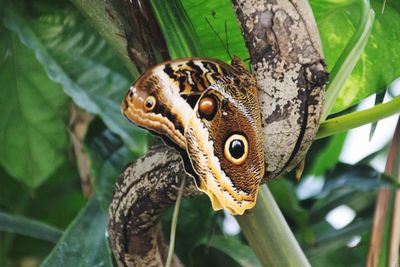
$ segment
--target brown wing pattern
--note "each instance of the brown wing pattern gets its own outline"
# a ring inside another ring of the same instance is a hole
[[[247,209],[253,207],[256,200],[258,186],[264,174],[263,142],[261,132],[261,123],[259,106],[255,79],[246,71],[242,60],[234,59],[231,66],[216,59],[198,58],[189,58],[166,62],[149,69],[130,87],[122,102],[122,113],[132,122],[164,137],[168,142],[181,149],[184,158],[189,157],[191,164],[185,168],[190,169],[190,173],[197,176],[199,189],[203,191],[210,197],[214,209],[225,208],[234,214],[241,214]]]

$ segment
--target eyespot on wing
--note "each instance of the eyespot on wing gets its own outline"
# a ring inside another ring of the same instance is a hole
[[[198,174],[200,182],[199,189],[209,196],[214,208],[219,207],[225,208],[233,214],[242,214],[246,210],[251,208],[255,205],[259,184],[264,176],[264,161],[262,133],[258,107],[253,101],[259,101],[254,95],[238,95],[238,91],[220,84],[219,86],[211,86],[203,95],[195,107],[195,111],[185,130],[185,135],[188,153],[192,163],[194,171]],[[217,107],[214,117],[210,120],[203,116],[199,109],[202,98],[211,96],[216,99]],[[236,144],[243,147],[233,147],[232,142]]]

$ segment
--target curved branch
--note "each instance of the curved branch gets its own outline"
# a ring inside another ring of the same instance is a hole
[[[314,138],[317,131],[322,110],[324,88],[328,78],[323,57],[318,31],[310,8],[307,1],[293,0],[282,0],[278,1],[268,0],[261,1],[255,0],[232,0],[250,55],[252,68],[259,87],[259,95],[262,112],[262,121],[264,129],[264,150],[266,162],[266,180],[273,179],[293,169],[304,157]]]
[[[253,70],[259,84],[265,142],[266,167],[267,171],[266,179],[272,179],[296,166],[303,158],[315,136],[317,130],[322,109],[323,91],[327,77],[317,30],[307,1],[280,1],[232,0],[251,56]],[[143,157],[130,165],[121,176],[116,185],[113,199],[110,209],[109,233],[111,246],[119,266],[163,266],[166,258],[166,247],[162,240],[159,221],[163,210],[175,201],[182,177],[186,175],[178,153],[172,149],[164,147],[158,147],[153,149]],[[200,194],[196,189],[192,179],[189,180],[185,196]],[[137,63],[146,66],[148,61],[140,59]],[[174,266],[181,266],[179,260],[175,257]]]
[[[160,221],[161,215],[165,208],[175,202],[179,189],[183,177],[187,175],[184,171],[182,161],[179,155],[174,149],[163,146],[159,146],[150,150],[146,155],[132,163],[119,178],[115,186],[113,199],[109,211],[110,215],[109,228],[110,243],[119,266],[164,266],[167,255],[167,248],[163,241],[161,230]],[[193,179],[187,179],[189,182],[185,189],[184,197],[194,196],[200,194],[194,184]],[[175,257],[173,266],[181,266],[179,260]]]

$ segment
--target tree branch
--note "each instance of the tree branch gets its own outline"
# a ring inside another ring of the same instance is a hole
[[[319,124],[322,109],[324,89],[328,78],[324,61],[318,32],[311,9],[307,1],[295,0],[264,1],[250,0],[232,0],[250,54],[253,72],[256,77],[258,86],[264,131],[264,150],[266,162],[266,179],[273,179],[289,171],[297,165],[304,157],[315,137]],[[261,262],[265,266],[305,267],[310,265],[278,208],[267,187],[262,185],[256,206],[242,216],[236,216],[246,238]]]
[[[184,171],[182,161],[178,153],[174,149],[163,146],[159,146],[152,149],[144,156],[131,164],[120,177],[115,186],[113,199],[109,211],[110,215],[109,228],[110,243],[119,266],[164,266],[167,254],[167,248],[163,241],[160,223],[160,218],[165,208],[175,202],[179,189],[183,177],[187,175]],[[187,179],[188,183],[185,189],[184,197],[194,196],[200,194],[195,185],[193,179]],[[172,266],[182,266],[176,257]]]
[[[232,0],[250,55],[253,72],[260,88],[259,95],[262,112],[262,121],[264,129],[264,150],[266,162],[266,180],[273,179],[293,169],[304,157],[314,139],[318,127],[322,109],[324,88],[328,78],[323,57],[318,31],[310,8],[307,1],[294,0],[290,1],[286,0],[279,1],[267,0],[262,1],[254,0]]]
[[[322,108],[323,90],[327,77],[317,30],[311,11],[306,1],[258,1],[232,0],[251,56],[252,68],[260,88],[260,95],[265,143],[266,179],[272,179],[296,166],[303,158],[315,136]],[[162,240],[159,221],[162,211],[169,205],[175,201],[181,180],[185,175],[179,154],[171,148],[159,147],[151,149],[145,156],[131,164],[121,176],[116,185],[113,199],[110,209],[109,236],[112,249],[120,266],[164,266],[166,254],[166,248]],[[134,0],[136,8],[127,9],[116,7],[114,1],[80,0],[72,0],[92,21],[101,34],[109,41],[134,74],[166,58],[164,46],[154,34],[158,35],[161,31],[147,28],[145,21],[155,21],[150,8],[140,0]],[[185,197],[201,193],[196,190],[192,179],[188,179]],[[133,1],[119,0],[119,4],[128,5]],[[174,266],[181,266],[180,262],[175,257]],[[114,36],[123,37],[119,39]]]

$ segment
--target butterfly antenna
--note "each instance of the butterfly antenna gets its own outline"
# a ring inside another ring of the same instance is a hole
[[[218,33],[214,28],[210,22],[207,18],[206,16],[205,19],[207,23],[210,27],[211,29],[218,38],[221,44],[226,51],[231,60],[232,60],[232,57],[228,50],[227,46],[224,43],[224,42]],[[226,28],[226,23],[225,26]]]
[[[227,22],[225,19],[225,35],[226,39],[225,37],[226,41],[226,51],[228,54],[231,60],[233,59],[233,58],[229,51],[229,46],[228,37]]]

